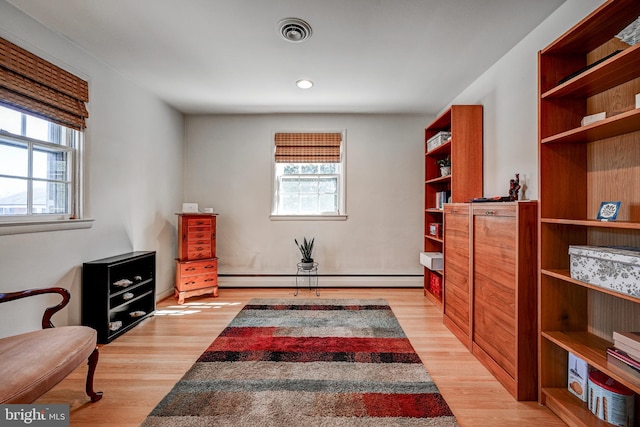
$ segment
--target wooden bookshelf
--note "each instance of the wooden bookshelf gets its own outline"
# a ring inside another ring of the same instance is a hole
[[[640,45],[630,46],[614,37],[640,15],[640,2],[632,0],[609,0],[539,53],[539,251],[538,297],[539,339],[539,400],[570,426],[595,426],[608,425],[592,414],[584,403],[567,391],[567,360],[569,352],[640,394],[640,374],[622,363],[607,359],[606,347],[611,346],[613,330],[640,330],[640,299],[573,279],[569,272],[569,245],[579,245],[640,247],[640,193],[636,190],[640,177],[640,110],[635,108],[635,94],[640,93]],[[600,202],[614,200],[623,202],[616,222],[601,222],[596,220]],[[581,127],[582,117],[602,112],[608,113],[604,120]],[[585,70],[590,65],[616,51],[622,51]],[[574,77],[562,83],[561,79],[575,73]]]
[[[483,107],[479,105],[452,105],[425,129],[424,146],[425,150],[424,233],[424,252],[443,252],[444,238],[434,238],[429,232],[429,225],[433,223],[444,224],[444,210],[436,208],[436,193],[443,191],[448,193],[451,202],[469,202],[471,198],[482,197],[483,181]],[[446,281],[442,270],[430,270],[424,267],[424,295],[439,307],[442,307],[442,297]],[[441,131],[451,132],[451,139],[439,146],[429,150],[426,142]],[[437,161],[449,156],[451,160],[451,174],[442,177]],[[430,274],[435,274],[439,276],[441,283],[441,288],[434,292],[429,285]]]

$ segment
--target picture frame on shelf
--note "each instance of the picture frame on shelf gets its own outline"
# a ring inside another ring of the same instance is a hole
[[[620,201],[606,201],[602,202],[598,213],[597,218],[600,221],[615,221],[617,218],[621,203]]]

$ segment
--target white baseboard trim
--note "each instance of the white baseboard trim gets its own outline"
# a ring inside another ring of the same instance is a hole
[[[359,287],[376,288],[390,288],[423,287],[423,278],[420,276],[318,276],[318,288],[338,288],[342,287],[347,288]],[[218,278],[218,286],[221,288],[238,288],[247,287],[254,288],[258,287],[271,288],[295,288],[296,284],[296,276],[253,276],[249,277],[241,276],[223,276]],[[307,286],[308,283],[306,278],[299,278],[299,286]]]

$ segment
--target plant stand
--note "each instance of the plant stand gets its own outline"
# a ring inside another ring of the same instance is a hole
[[[318,263],[314,262],[310,268],[305,265],[303,269],[303,263],[297,263],[296,284],[296,288],[294,296],[297,296],[298,292],[299,283],[300,281],[303,285],[305,280],[307,281],[309,289],[310,291],[315,285],[316,296],[319,296],[318,285]]]

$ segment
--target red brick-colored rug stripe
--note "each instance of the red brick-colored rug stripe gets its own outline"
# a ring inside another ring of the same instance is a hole
[[[458,426],[455,418],[422,364],[385,300],[297,300],[256,299],[249,302],[146,419],[142,426],[198,426],[202,425],[257,426]]]

